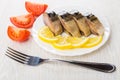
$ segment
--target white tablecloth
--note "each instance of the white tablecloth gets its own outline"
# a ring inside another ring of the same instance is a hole
[[[72,57],[64,57],[50,54],[50,53],[40,48],[31,37],[28,41],[21,43],[10,40],[7,35],[7,29],[8,25],[12,25],[12,23],[10,23],[9,18],[11,16],[19,15],[27,13],[27,12],[25,9],[25,4],[24,6],[25,1],[23,0],[0,0],[0,80],[120,80],[120,65],[119,67],[120,61],[120,8],[120,1],[118,0],[40,0],[31,0],[34,1],[46,3],[48,4],[50,8],[57,7],[65,5],[81,5],[86,6],[99,12],[105,15],[111,26],[111,33],[112,31],[110,38],[106,44],[101,48],[87,55]],[[15,49],[25,53],[28,54],[41,57],[44,58],[56,58],[70,60],[86,61],[101,62],[105,62],[110,63],[116,65],[117,69],[116,72],[110,73],[105,73],[92,70],[81,67],[63,63],[56,63],[58,62],[51,63],[53,62],[43,64],[35,67],[27,66],[16,62],[12,60],[4,55],[6,50],[7,46],[9,46]]]

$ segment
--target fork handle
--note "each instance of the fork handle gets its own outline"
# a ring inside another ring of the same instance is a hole
[[[99,71],[103,72],[110,73],[114,72],[116,69],[116,67],[114,65],[106,63],[102,63],[90,62],[76,61],[71,61],[61,60],[55,59],[58,61],[66,62],[69,63],[81,66],[85,67]]]

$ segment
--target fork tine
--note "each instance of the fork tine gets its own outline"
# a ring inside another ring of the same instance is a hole
[[[7,49],[8,52],[13,53],[13,54],[18,56],[24,59],[30,58],[25,56],[24,56],[19,53],[13,51],[9,49]]]
[[[25,61],[26,63],[27,59],[23,59],[15,55],[13,54],[15,53],[11,53],[7,51],[5,52],[15,58],[20,59],[18,60]]]
[[[5,55],[14,60],[20,63],[25,64],[27,64],[23,62],[12,57],[6,54]]]
[[[25,56],[27,57],[31,57],[30,56],[20,52],[13,49],[9,47],[7,48],[15,52]]]

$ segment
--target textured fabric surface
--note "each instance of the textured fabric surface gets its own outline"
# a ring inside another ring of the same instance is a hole
[[[105,15],[111,26],[111,34],[110,38],[106,44],[101,48],[87,55],[72,57],[65,57],[53,55],[46,51],[40,48],[31,37],[27,42],[20,43],[12,41],[9,39],[6,32],[7,28],[8,25],[12,25],[9,20],[9,17],[12,16],[19,15],[27,13],[27,12],[25,9],[24,2],[26,1],[22,0],[0,0],[0,80],[120,80],[120,33],[120,8],[119,10],[120,5],[120,1],[118,0],[41,0],[41,2],[47,3],[48,4],[50,8],[57,7],[65,5],[83,5],[95,10]],[[86,61],[101,62],[106,62],[114,64],[118,67],[117,68],[116,72],[112,73],[105,73],[99,72],[81,67],[63,63],[53,62],[43,64],[39,66],[34,67],[23,65],[12,60],[4,55],[7,46],[9,46],[15,49],[30,55],[38,56],[44,58],[56,58],[70,60]],[[40,0],[35,0],[38,1],[39,2]]]

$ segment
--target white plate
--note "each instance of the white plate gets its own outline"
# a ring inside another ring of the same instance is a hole
[[[51,45],[44,42],[40,40],[39,41],[38,34],[37,36],[38,30],[39,28],[44,26],[43,20],[42,19],[42,15],[38,18],[37,19],[34,24],[33,26],[32,33],[33,38],[38,45],[45,50],[53,54],[64,56],[74,56],[86,54],[91,53],[91,52],[96,50],[105,44],[108,39],[110,35],[110,26],[108,22],[106,21],[105,17],[104,17],[92,10],[84,8],[81,8],[77,6],[71,6],[73,7],[67,6],[69,7],[62,7],[54,9],[51,9],[47,10],[47,12],[52,11],[56,11],[54,12],[59,13],[63,11],[67,11],[69,12],[73,10],[76,10],[80,12],[85,15],[87,12],[87,14],[92,13],[96,16],[97,16],[99,20],[100,20],[103,25],[105,29],[105,30],[102,42],[97,46],[96,46],[92,48],[85,48],[66,50],[58,50],[51,46]]]

